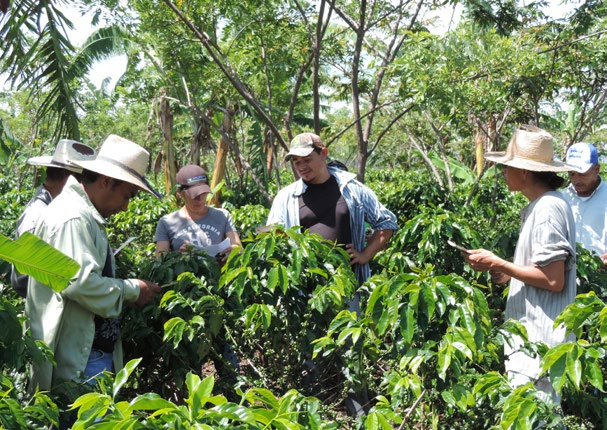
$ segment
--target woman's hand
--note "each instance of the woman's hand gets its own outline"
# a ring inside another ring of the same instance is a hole
[[[184,253],[188,252],[188,248],[191,247],[191,243],[190,242],[186,240],[186,242],[185,240],[181,246],[180,245],[179,252]]]

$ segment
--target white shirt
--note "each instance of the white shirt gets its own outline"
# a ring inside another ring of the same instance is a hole
[[[571,205],[576,225],[576,241],[580,243],[587,249],[595,252],[601,255],[607,253],[607,186],[602,179],[599,185],[589,197],[579,197],[572,185],[562,191],[563,198]]]

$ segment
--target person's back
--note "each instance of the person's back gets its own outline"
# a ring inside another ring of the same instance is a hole
[[[607,257],[607,186],[600,176],[600,168],[597,149],[594,145],[582,142],[578,142],[571,146],[567,151],[566,162],[576,170],[569,172],[570,186],[561,192],[564,198],[570,205],[576,222],[576,241],[582,244],[587,249],[595,252],[603,258]]]

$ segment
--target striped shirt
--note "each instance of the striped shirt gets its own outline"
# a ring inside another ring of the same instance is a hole
[[[565,286],[561,292],[555,292],[532,286],[514,278],[511,279],[505,314],[505,318],[518,320],[526,327],[529,341],[541,341],[552,347],[572,339],[565,337],[565,328],[561,326],[553,328],[555,319],[565,308],[574,301],[576,294],[576,259],[575,222],[571,209],[558,192],[551,191],[532,202],[521,211],[522,225],[515,252],[513,263],[522,266],[537,266],[544,267],[555,261],[565,261]],[[505,355],[511,357],[506,364],[506,371],[523,374],[531,378],[537,377],[539,373],[539,359],[534,359],[521,352],[515,352],[520,347],[520,343],[512,349],[505,344]]]

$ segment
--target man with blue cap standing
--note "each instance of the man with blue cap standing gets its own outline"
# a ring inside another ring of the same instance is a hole
[[[605,262],[607,258],[607,186],[601,178],[599,160],[597,148],[590,143],[578,142],[569,147],[566,157],[566,163],[575,168],[575,171],[569,171],[570,186],[562,191],[563,196],[572,208],[576,224],[576,241],[582,244],[585,248],[598,254]]]

